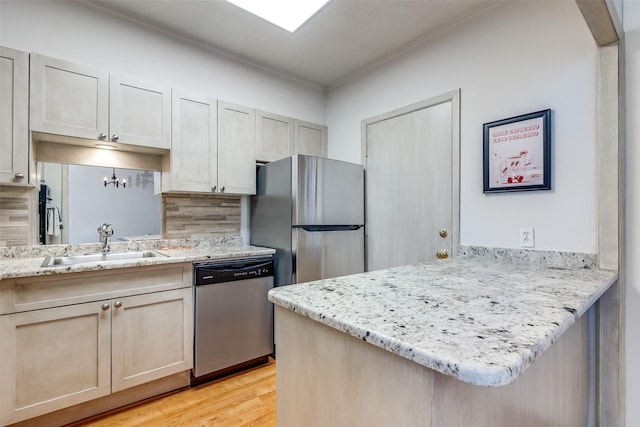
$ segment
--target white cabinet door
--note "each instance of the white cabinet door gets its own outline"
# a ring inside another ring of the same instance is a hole
[[[169,375],[191,369],[193,365],[193,292],[191,287],[178,290],[128,297],[113,301],[112,326],[112,391],[115,392]]]
[[[322,157],[327,157],[327,127],[325,126],[297,120],[295,122],[295,144],[294,153]]]
[[[107,138],[108,132],[109,83],[108,72],[101,70],[35,54],[31,54],[30,129],[34,131],[95,140]]]
[[[217,100],[210,98],[187,95],[174,90],[172,100],[172,143],[170,159],[170,172],[162,173],[162,191],[211,192],[217,189],[218,162],[217,139]]]
[[[110,304],[104,302],[88,303],[0,316],[0,335],[2,342],[0,351],[0,425],[7,425],[110,394],[111,352],[110,340],[111,320]]]
[[[136,81],[116,75],[111,75],[106,71],[32,53],[31,60],[30,127],[32,131],[96,141],[108,141],[134,146],[149,147],[167,150],[171,148],[171,105],[170,88],[150,83]]]
[[[29,57],[27,53],[4,47],[0,47],[0,184],[28,184],[28,161],[29,149],[28,128],[29,64]]]
[[[171,92],[169,88],[159,85],[137,81],[117,75],[111,74],[110,79],[110,133],[109,138],[114,142],[157,148],[171,149]]]
[[[291,118],[263,111],[258,111],[256,118],[256,160],[266,162],[275,161],[290,156],[293,152],[293,119]]]
[[[219,192],[224,193],[253,195],[256,191],[255,178],[255,164],[256,160],[255,149],[256,140],[255,109],[220,101],[218,105],[218,182]]]

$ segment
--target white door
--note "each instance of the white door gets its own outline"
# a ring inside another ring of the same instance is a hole
[[[29,134],[28,130],[29,62],[29,57],[28,53],[6,48],[0,46],[0,184],[28,183],[28,174]]]
[[[167,87],[151,83],[135,81],[122,76],[111,74],[110,79],[109,117],[110,141],[155,148],[171,149],[171,90]]]
[[[458,123],[458,92],[454,91],[439,98],[414,105],[365,121],[363,127],[365,141],[366,193],[366,254],[368,271],[432,260],[450,255],[457,250],[458,238],[458,156],[459,150]]]
[[[191,288],[179,289],[127,297],[112,301],[112,370],[111,385],[113,393],[138,385],[191,369],[193,365],[193,292]]]
[[[312,156],[323,157],[327,157],[327,139],[328,135],[327,126],[296,120],[294,124],[294,153]]]
[[[109,305],[103,307],[104,301],[86,303],[0,316],[0,336],[2,340],[0,347],[0,423],[3,426],[58,410],[110,394],[111,338],[111,317]]]
[[[294,135],[293,126],[293,119],[264,111],[256,111],[256,160],[267,162],[275,161],[290,156],[293,151],[293,139]]]
[[[96,140],[106,138],[108,133],[109,107],[109,73],[99,68],[88,67],[57,59],[34,54],[30,54],[30,127],[32,131]]]
[[[217,141],[217,100],[212,98],[186,95],[174,90],[172,102],[172,121],[171,172],[163,172],[163,190],[170,190],[211,193],[217,185],[218,174],[217,169],[218,160]],[[165,189],[165,182],[168,184]]]
[[[226,102],[218,101],[218,191],[222,193],[252,195],[256,193],[255,169],[256,157],[256,126],[254,109]]]

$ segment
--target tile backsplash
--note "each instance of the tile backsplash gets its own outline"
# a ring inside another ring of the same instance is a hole
[[[164,239],[199,238],[223,237],[230,236],[240,236],[241,222],[241,207],[240,196],[228,196],[189,194],[162,194],[162,215],[161,234]]]
[[[36,187],[10,186],[0,186],[0,247],[34,245],[37,241],[36,231],[37,217],[37,197],[38,193]]]

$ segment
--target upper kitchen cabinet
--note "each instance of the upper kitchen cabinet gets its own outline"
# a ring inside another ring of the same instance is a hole
[[[150,83],[131,80],[118,75],[110,74],[110,135],[111,141],[156,148],[171,149],[171,89],[160,85],[155,85]]]
[[[0,46],[0,184],[28,184],[29,151],[28,122],[29,81],[28,77],[29,61],[28,53]]]
[[[263,162],[269,162],[278,160],[287,157],[293,153],[294,143],[294,119],[276,114],[263,111],[257,111],[256,116],[256,160]]]
[[[106,140],[108,131],[109,103],[109,89],[108,72],[52,58],[31,54],[31,86],[30,101],[31,117],[31,130],[35,131],[81,138]]]
[[[174,90],[172,96],[172,147],[170,157],[170,172],[162,172],[162,191],[209,192],[215,192],[218,188],[218,166],[217,99],[188,95]]]
[[[218,101],[218,191],[224,193],[253,195],[256,191],[255,171],[256,155],[256,113],[254,109],[226,102]]]
[[[170,89],[152,84],[129,80],[117,75],[111,75],[106,71],[32,53],[31,60],[30,127],[32,131],[63,136],[80,138],[134,146],[167,149],[171,148],[170,121]]]
[[[294,125],[294,154],[299,154],[322,157],[327,157],[327,135],[328,131],[326,126],[311,123],[298,120],[295,120]]]

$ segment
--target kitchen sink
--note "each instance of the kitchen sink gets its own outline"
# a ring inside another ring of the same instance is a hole
[[[60,257],[46,256],[40,267],[52,267],[97,262],[118,261],[160,257],[167,257],[168,255],[155,251],[147,250],[148,251],[126,252],[122,252],[94,253],[82,255],[64,256]]]

